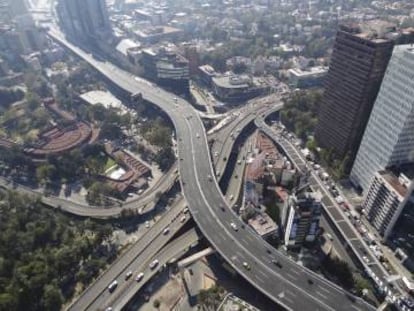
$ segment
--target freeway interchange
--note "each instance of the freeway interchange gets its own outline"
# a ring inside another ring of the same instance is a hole
[[[143,99],[161,108],[171,119],[175,127],[178,146],[180,181],[183,193],[192,215],[203,234],[226,261],[247,280],[271,299],[289,310],[374,310],[374,308],[361,299],[350,294],[339,287],[296,263],[272,248],[248,227],[243,224],[236,214],[227,209],[219,208],[227,205],[215,178],[211,178],[214,174],[205,129],[199,115],[189,103],[183,99],[174,100],[174,95],[145,80],[139,79],[109,63],[99,61],[75,46],[67,42],[60,33],[52,29],[48,34],[61,44],[85,60],[106,78],[120,89],[129,94],[142,94]],[[231,228],[230,223],[236,223],[241,230],[236,231]],[[273,265],[272,260],[279,262],[279,266]],[[249,265],[250,269],[246,269],[245,263]]]

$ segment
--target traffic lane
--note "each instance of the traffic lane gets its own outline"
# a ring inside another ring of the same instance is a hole
[[[69,307],[69,310],[85,310],[92,303],[106,290],[108,285],[116,278],[118,278],[126,273],[129,265],[143,250],[147,246],[152,243],[153,239],[160,234],[162,229],[174,219],[178,215],[185,205],[184,201],[182,201],[175,205],[157,222],[144,234],[140,240],[136,243],[124,254],[116,261],[105,272],[101,274],[97,280],[88,287],[76,301],[74,304]]]
[[[121,293],[117,295],[113,295],[113,299],[107,301],[100,309],[105,310],[109,307],[111,307],[116,310],[121,310],[143,286],[166,264],[171,260],[175,258],[179,255],[188,251],[188,248],[198,240],[198,235],[195,229],[190,229],[190,230],[170,242],[163,248],[147,261],[142,263],[137,271],[144,273],[143,277],[138,283],[135,279],[135,275],[128,280],[129,286],[126,288],[117,288],[116,292]],[[148,265],[156,259],[160,262],[155,268],[151,269]]]
[[[186,148],[192,149],[195,154],[193,157],[196,161],[201,159],[201,163],[196,164],[194,163],[196,171],[198,169],[203,172],[210,172],[209,164],[205,157],[208,159],[208,150],[203,150],[204,143],[201,145],[197,145],[197,147],[190,148],[189,146]],[[205,189],[209,189],[211,187],[210,182],[207,176],[204,176],[204,178],[200,178],[200,176],[197,176],[194,181],[199,180],[201,184],[199,188]],[[186,199],[189,200],[199,197],[199,195],[194,195],[197,191],[198,187],[194,187],[190,191],[190,197]],[[201,131],[203,129],[197,127],[198,124],[192,124],[189,121],[191,130],[197,130]],[[217,218],[216,221],[208,221],[207,223],[211,225],[219,222]],[[211,201],[219,203],[215,205],[220,205],[220,199],[223,200],[220,197],[217,201],[213,200]],[[213,195],[217,193],[217,190],[213,193],[208,194],[209,198]],[[210,208],[208,206],[203,208],[204,213],[206,209]],[[192,143],[191,138],[189,138],[187,142]],[[202,139],[200,138],[195,139],[196,142]],[[194,185],[192,182],[189,186],[190,187]],[[196,214],[194,217],[199,218]],[[196,204],[200,204],[199,200]],[[215,229],[220,231],[220,228]],[[210,218],[215,216],[213,214]],[[322,287],[324,285],[319,285]],[[200,221],[201,223],[204,221]],[[191,178],[191,176],[188,177]]]
[[[325,206],[326,208],[332,216],[335,222],[344,221],[344,217],[342,215],[337,209],[336,207],[332,206]]]
[[[368,248],[351,223],[343,214],[341,210],[334,200],[331,195],[326,189],[324,184],[320,181],[315,172],[312,172],[311,179],[319,185],[319,189],[326,194],[325,203],[328,205],[332,205],[336,207],[336,211],[342,215],[342,219],[335,221],[339,228],[343,232],[346,239],[355,253],[359,256],[361,261],[366,265],[366,261],[375,263],[375,266],[378,267],[380,272],[379,275],[383,277],[387,277],[387,274],[381,265],[375,257],[373,257],[372,253],[369,248]],[[286,140],[281,139],[282,143],[290,146],[293,151],[299,154],[295,147],[294,149],[290,142]],[[369,254],[369,256],[365,255],[366,257],[361,256],[361,250],[365,254]],[[358,244],[359,248],[355,248],[354,244]],[[306,162],[305,161],[301,156],[302,162]],[[328,208],[327,210],[328,214],[330,211]]]
[[[160,228],[159,233],[156,237],[154,237],[150,244],[145,247],[139,255],[134,257],[129,265],[125,266],[124,273],[116,277],[118,284],[116,292],[110,293],[106,286],[105,289],[94,302],[94,303],[88,306],[87,310],[98,310],[111,303],[112,300],[122,293],[123,294],[130,286],[134,284],[133,281],[138,273],[144,268],[153,260],[153,256],[169,241],[176,232],[181,229],[184,223],[179,220],[184,214],[181,212],[169,223]],[[131,270],[133,274],[131,278],[126,279],[125,274]],[[166,235],[163,230],[168,227],[170,232]],[[188,222],[188,216],[186,220]]]
[[[245,254],[247,259],[253,253],[260,256],[266,256],[266,251],[263,245],[265,243],[260,238],[252,241],[250,235],[244,235],[240,232],[248,232],[240,229],[236,234],[233,229],[229,229],[231,222],[239,223],[238,218],[233,213],[227,212],[225,213],[221,212],[221,219],[216,218],[217,222],[222,222],[224,226],[231,238],[235,243],[229,243],[233,246],[238,245],[236,244],[242,245],[242,248],[251,250]],[[199,176],[200,187],[205,192],[204,196],[209,198],[210,202],[216,202],[216,205],[224,204],[223,199],[220,192],[215,189],[215,184],[208,180],[208,178],[200,178]],[[325,282],[316,279],[311,281],[318,284],[320,287],[325,289],[330,292],[330,295],[337,293],[340,295],[333,295],[336,301],[340,301],[344,295],[342,291]],[[292,270],[297,269],[297,263],[286,261],[283,255],[279,255],[279,260],[283,260],[285,265],[290,265]],[[201,150],[197,148],[194,148],[196,161],[203,158],[203,154]],[[314,298],[310,297],[310,302],[314,301],[317,304],[321,304],[324,309],[330,308],[316,298]],[[302,295],[307,293],[292,283],[287,283],[292,286],[292,291],[298,290],[302,291]],[[269,262],[264,264],[253,257],[249,259],[260,264],[261,264],[268,269]],[[269,271],[265,269],[262,274],[269,274]],[[310,278],[315,278],[315,275],[306,275]],[[349,299],[345,298],[345,302],[349,303]],[[202,163],[198,163],[197,165],[202,165]],[[325,288],[327,284],[329,288]],[[206,202],[207,208],[208,210],[208,205]],[[286,282],[288,278],[285,279]]]

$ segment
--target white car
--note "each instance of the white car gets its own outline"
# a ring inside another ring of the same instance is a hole
[[[148,228],[150,227],[150,225],[149,221],[146,221],[145,223],[145,227]]]
[[[133,272],[132,271],[128,271],[125,276],[125,280],[127,280],[132,276]]]
[[[144,274],[145,273],[141,272],[136,276],[135,280],[138,282],[140,282],[142,279],[144,275]]]
[[[200,136],[198,132],[196,135],[197,138],[200,138]]]
[[[160,262],[156,259],[152,261],[149,266],[151,268],[149,269],[154,269],[159,263]]]
[[[238,229],[237,225],[233,222],[231,222],[230,225],[235,231],[238,231]]]
[[[180,220],[181,223],[185,222],[186,218],[186,216],[182,216]]]
[[[116,288],[118,285],[118,284],[117,280],[114,280],[108,287],[109,292],[113,292]]]
[[[167,235],[170,231],[169,227],[168,227],[164,229],[163,232],[164,235]]]

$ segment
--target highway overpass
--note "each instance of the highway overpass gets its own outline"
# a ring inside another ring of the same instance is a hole
[[[227,205],[215,179],[206,136],[203,124],[198,114],[189,103],[182,99],[174,100],[174,95],[163,90],[149,82],[134,76],[108,63],[99,61],[83,51],[66,41],[62,35],[56,30],[50,30],[49,35],[57,41],[91,64],[94,68],[120,89],[133,94],[141,93],[144,99],[159,107],[169,115],[175,127],[178,146],[180,179],[184,195],[194,218],[203,234],[230,265],[256,287],[274,301],[280,304],[289,310],[375,310],[372,306],[309,270],[297,264],[276,250],[272,250],[270,246],[251,230],[241,222],[237,215],[228,210],[224,212],[220,207]],[[281,263],[282,268],[275,266],[270,260],[276,259]],[[241,230],[235,231],[229,226],[233,221]],[[251,267],[250,271],[244,268],[244,263],[248,263]]]

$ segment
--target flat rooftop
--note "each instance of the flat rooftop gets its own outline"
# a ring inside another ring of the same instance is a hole
[[[252,218],[248,220],[248,223],[259,235],[264,236],[271,234],[276,232],[278,227],[276,223],[271,219],[269,215],[268,215],[264,213],[262,214],[257,214]]]
[[[318,76],[320,76],[326,74],[328,71],[328,67],[322,66],[314,66],[316,67],[311,67],[305,70],[300,69],[300,68],[289,69],[289,73],[291,73],[298,77]]]
[[[401,196],[404,197],[407,195],[408,191],[408,189],[403,185],[401,183],[399,179],[396,175],[389,171],[380,171],[379,174],[388,184],[391,188]]]
[[[106,108],[118,108],[122,110],[122,102],[108,91],[94,90],[80,95],[81,98],[86,102],[92,105],[101,104]]]

